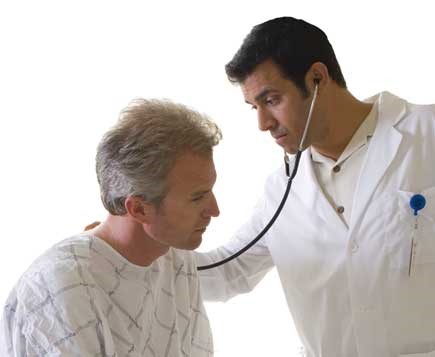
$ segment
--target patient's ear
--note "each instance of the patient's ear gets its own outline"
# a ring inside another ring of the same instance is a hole
[[[156,214],[156,209],[154,205],[149,203],[145,202],[143,198],[138,196],[128,196],[125,201],[124,206],[126,210],[128,215],[139,223],[144,224],[149,224],[153,222]]]

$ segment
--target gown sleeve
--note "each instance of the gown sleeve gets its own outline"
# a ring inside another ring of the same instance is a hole
[[[70,285],[54,294],[53,283],[48,279],[43,281],[38,274],[30,278],[26,277],[22,278],[10,295],[3,309],[0,325],[0,357],[17,357],[25,356],[29,357],[46,356],[92,356],[104,351],[108,353],[113,350],[113,344],[106,326],[104,314],[90,286],[79,286]],[[57,276],[59,281],[67,281],[61,276]],[[68,278],[69,273],[62,274]]]

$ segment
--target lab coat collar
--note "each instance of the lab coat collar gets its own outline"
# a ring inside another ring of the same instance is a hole
[[[373,103],[377,106],[378,119],[375,131],[370,143],[360,174],[355,191],[352,210],[352,215],[349,227],[352,232],[357,230],[362,221],[363,215],[380,181],[385,174],[396,155],[402,139],[402,135],[395,127],[405,115],[406,111],[406,101],[393,95],[388,92],[383,92],[366,100]]]
[[[364,100],[364,102],[369,103],[373,103],[377,105],[378,114],[378,119],[381,118],[381,120],[387,123],[391,126],[395,126],[404,116],[406,112],[406,108],[407,102],[403,99],[396,96],[388,91],[384,91],[375,95]],[[378,122],[379,125],[379,119]]]
[[[371,140],[355,191],[351,219],[349,226],[349,231],[354,231],[361,221],[365,209],[377,186],[396,155],[403,136],[393,127],[404,117],[407,102],[387,92],[383,92],[366,100],[376,104],[378,118],[375,131]],[[293,184],[293,191],[305,205],[308,210],[322,218],[327,225],[332,225],[341,232],[348,232],[348,228],[340,218],[324,194],[317,180],[313,167],[310,147],[303,153],[300,164],[300,173],[296,177]]]

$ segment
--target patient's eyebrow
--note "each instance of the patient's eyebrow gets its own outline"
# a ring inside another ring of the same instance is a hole
[[[192,197],[199,196],[203,195],[211,191],[212,190],[200,190],[202,191],[197,191],[191,194]]]

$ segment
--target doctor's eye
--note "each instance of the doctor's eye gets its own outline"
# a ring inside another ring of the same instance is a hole
[[[280,102],[280,98],[278,96],[275,96],[271,97],[267,97],[265,100],[265,104],[269,106],[272,106],[278,104]]]

